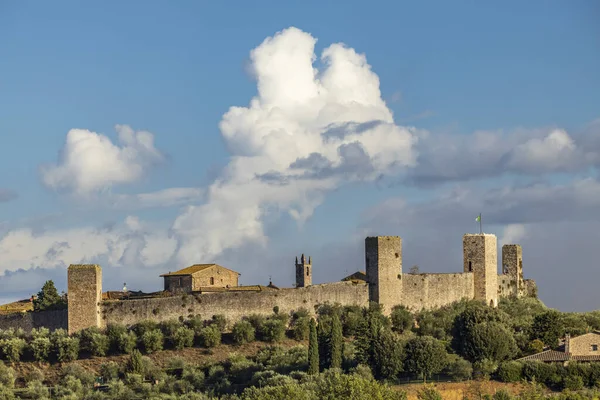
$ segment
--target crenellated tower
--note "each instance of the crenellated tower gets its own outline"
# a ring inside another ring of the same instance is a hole
[[[299,263],[297,256],[295,261],[296,273],[296,287],[306,287],[312,285],[312,261],[310,256],[308,257],[308,261],[302,253]]]

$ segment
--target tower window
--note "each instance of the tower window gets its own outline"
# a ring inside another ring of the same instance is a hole
[[[592,344],[591,347],[591,351],[598,351],[598,345],[596,344]]]
[[[469,260],[468,267],[469,272],[472,272],[473,271],[472,266],[472,262],[470,261]]]
[[[306,270],[306,274],[308,277],[310,273],[309,268],[308,266]]]
[[[214,285],[214,277],[211,277],[210,280],[210,285]]]

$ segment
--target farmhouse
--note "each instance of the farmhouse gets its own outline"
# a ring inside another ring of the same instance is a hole
[[[559,362],[567,364],[569,361],[590,362],[595,362],[600,361],[600,332],[596,331],[572,338],[567,334],[563,343],[556,349],[551,349],[519,359],[519,361],[540,361],[548,363],[554,363]]]

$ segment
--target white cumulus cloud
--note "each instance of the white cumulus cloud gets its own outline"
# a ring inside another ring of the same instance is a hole
[[[183,264],[211,259],[224,250],[250,242],[261,244],[266,242],[263,225],[264,217],[271,212],[286,212],[302,223],[322,201],[326,193],[351,180],[372,180],[383,174],[414,165],[416,157],[414,146],[417,137],[414,129],[397,126],[381,95],[378,76],[373,72],[364,55],[340,43],[332,44],[322,51],[320,59],[321,69],[315,67],[316,56],[314,52],[317,38],[292,26],[268,38],[251,52],[252,69],[257,82],[258,93],[246,107],[231,107],[221,120],[220,129],[232,156],[224,172],[206,191],[206,203],[200,206],[191,206],[173,223],[173,231],[179,239],[178,258]]]
[[[154,135],[145,131],[135,131],[127,125],[117,125],[115,128],[118,135],[118,144],[114,144],[107,136],[84,129],[72,129],[68,133],[57,163],[41,166],[40,170],[43,182],[47,187],[57,190],[63,190],[80,195],[86,195],[98,190],[107,189],[117,184],[131,183],[141,178],[148,167],[162,160],[163,156],[154,146]]]

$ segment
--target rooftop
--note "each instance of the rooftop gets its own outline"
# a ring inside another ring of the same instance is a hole
[[[235,271],[229,269],[221,266],[217,264],[211,263],[213,264],[196,264],[182,269],[174,272],[168,272],[170,273],[160,275],[161,277],[172,276],[181,276],[190,275],[210,268],[216,266],[218,266],[225,269],[235,273],[240,274]]]

